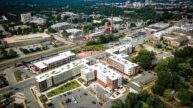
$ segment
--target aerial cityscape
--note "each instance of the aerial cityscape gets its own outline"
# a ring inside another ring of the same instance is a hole
[[[0,108],[193,108],[193,0],[0,0]]]

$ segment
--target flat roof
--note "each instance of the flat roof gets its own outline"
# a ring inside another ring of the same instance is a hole
[[[69,72],[67,71],[70,70],[86,63],[88,61],[85,59],[79,59],[81,60],[77,60],[64,65],[57,68],[51,70],[47,72],[41,74],[35,77],[36,81],[40,82],[46,80],[46,79],[51,77],[54,76],[58,75],[65,72]]]
[[[51,28],[58,28],[63,26],[70,25],[70,23],[64,22],[60,22],[62,23],[57,23],[52,25]]]
[[[65,52],[61,53],[60,53],[56,56],[46,60],[44,60],[44,63],[49,64],[62,60],[71,56],[72,56],[76,55],[70,51]]]
[[[132,47],[132,45],[118,45],[120,46],[115,46],[112,48],[106,50],[106,52],[111,53],[115,53],[117,51],[123,51],[124,50]]]
[[[36,39],[39,39],[50,38],[50,35],[49,35],[45,33],[39,33],[35,34],[23,35],[15,36],[2,39],[8,43],[13,43],[26,41],[30,41],[31,40],[32,41]]]
[[[74,33],[81,32],[81,30],[79,29],[67,29],[66,31],[69,33]]]
[[[119,22],[124,21],[119,17],[113,17],[113,21],[115,22]],[[111,21],[111,18],[107,18],[107,20]]]
[[[94,70],[91,66],[85,65],[81,70],[81,72],[84,72],[84,74],[90,73],[95,71]]]
[[[133,63],[123,58],[119,55],[113,55],[108,58],[110,58],[115,61],[123,65],[128,68],[131,68],[135,66],[139,66],[137,65],[139,64]]]
[[[60,60],[67,58],[71,56],[72,56],[76,55],[70,51],[66,51],[68,52],[64,52],[60,53],[57,55],[48,59],[37,62],[32,65],[34,65],[39,68],[42,69],[48,66],[45,65],[48,64],[59,61]]]
[[[122,77],[121,74],[120,74],[114,70],[111,69],[105,65],[100,63],[96,63],[98,64],[93,65],[93,68],[97,70],[97,73],[99,73],[106,77],[107,77],[112,80],[115,80]]]

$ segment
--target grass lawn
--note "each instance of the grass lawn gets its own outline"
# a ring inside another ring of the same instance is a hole
[[[108,49],[105,45],[99,44],[97,45],[93,45],[83,46],[80,48],[78,48],[71,51],[75,53],[80,53],[82,51],[106,51],[104,50]]]
[[[80,85],[77,81],[73,80],[73,81],[67,83],[61,86],[60,87],[53,90],[47,93],[48,98],[49,97],[52,97],[61,93],[74,89],[78,87],[80,87]]]
[[[21,76],[22,72],[21,72],[17,70],[15,72],[14,70],[14,75],[17,82],[22,81],[23,80]]]

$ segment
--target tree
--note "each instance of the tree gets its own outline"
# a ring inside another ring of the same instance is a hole
[[[124,103],[121,101],[123,100],[117,99],[111,102],[111,108],[124,108]]]
[[[63,37],[69,38],[67,37],[70,35],[65,29],[62,33]]]
[[[163,98],[164,96],[167,101],[171,101],[172,99],[172,97],[169,90],[167,89],[166,89],[163,94]]]
[[[131,27],[136,27],[136,24],[135,23],[131,23],[130,26]]]
[[[146,50],[141,50],[138,55],[137,55],[135,59],[138,64],[144,69],[149,69],[152,65],[152,61],[154,57],[154,53],[153,52],[149,52]]]
[[[161,96],[163,93],[165,89],[163,86],[156,84],[154,86],[153,85],[151,89],[154,94],[157,94]]]
[[[58,32],[54,29],[50,27],[48,29],[49,34],[50,33],[55,33]]]
[[[129,93],[126,98],[125,103],[125,108],[131,108],[135,105],[138,100],[138,95],[133,93]]]
[[[180,102],[182,105],[188,106],[192,106],[193,108],[193,103],[192,105],[193,99],[193,93],[189,91],[184,89],[184,90],[181,91],[179,96]]]

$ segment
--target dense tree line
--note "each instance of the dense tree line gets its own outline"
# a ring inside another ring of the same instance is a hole
[[[141,50],[138,54],[134,59],[134,62],[138,63],[142,68],[146,70],[151,68],[152,66],[152,61],[154,58],[155,54],[152,52],[150,52],[146,50]]]
[[[113,101],[111,107],[112,108],[167,108],[167,107],[157,96],[149,94],[147,91],[142,91],[141,93],[137,94],[133,93],[129,93],[126,98],[124,102],[122,100],[118,99]]]
[[[168,58],[160,61],[156,67],[155,69],[156,73],[157,71],[158,79],[155,84],[152,88],[152,91],[156,94],[161,95],[159,96],[164,96],[166,90],[173,90],[179,93],[178,97],[180,100],[181,105],[186,106],[193,107],[193,92],[189,90],[192,83],[191,83],[193,76],[193,69],[192,65],[193,59],[193,48],[189,47],[184,47],[186,48],[179,49],[174,52],[174,57]]]

